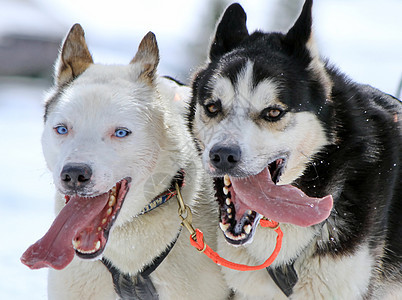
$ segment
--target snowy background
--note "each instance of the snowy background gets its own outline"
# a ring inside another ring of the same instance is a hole
[[[60,41],[74,23],[80,22],[85,29],[88,44],[96,63],[128,63],[134,55],[142,37],[150,30],[156,34],[161,54],[160,74],[173,76],[187,83],[193,71],[205,57],[209,35],[217,17],[212,8],[225,6],[229,1],[150,0],[146,1],[54,0],[0,0],[0,135],[3,139],[0,143],[0,225],[2,232],[0,247],[0,299],[47,299],[46,270],[30,270],[19,262],[19,258],[26,248],[41,237],[49,227],[53,219],[53,193],[52,180],[43,160],[40,143],[43,110],[42,103],[44,93],[51,85],[50,74]],[[321,53],[356,81],[370,84],[388,93],[395,95],[402,76],[402,0],[318,0],[314,6],[314,24],[315,34]],[[250,32],[256,29],[271,30],[286,30],[292,22],[282,14],[284,0],[239,1],[248,13],[248,26]]]

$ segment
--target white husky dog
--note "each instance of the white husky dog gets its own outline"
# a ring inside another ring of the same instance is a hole
[[[212,199],[212,187],[203,174],[201,163],[179,108],[173,101],[189,94],[187,88],[172,84],[168,79],[157,77],[155,73],[159,60],[159,51],[154,34],[150,32],[141,41],[137,53],[129,65],[122,66],[118,65],[109,66],[94,64],[86,44],[82,27],[77,23],[71,29],[64,42],[56,65],[55,78],[55,87],[46,101],[45,126],[42,138],[43,152],[57,189],[56,204],[57,216],[47,234],[24,253],[22,262],[32,268],[50,267],[48,292],[51,299],[225,299],[229,295],[218,266],[196,251],[189,243],[189,234],[181,228],[175,186],[179,187],[186,203],[193,210],[193,223],[207,234],[209,244],[216,245],[214,239],[218,222],[217,207]]]

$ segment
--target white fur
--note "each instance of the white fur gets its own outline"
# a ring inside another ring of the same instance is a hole
[[[109,237],[109,241],[103,254],[120,270],[134,275],[164,251],[179,231],[181,221],[177,213],[178,206],[175,198],[145,215],[137,215],[154,197],[168,188],[173,177],[180,168],[184,168],[186,183],[182,190],[183,198],[193,208],[193,223],[202,230],[212,247],[216,248],[215,233],[217,226],[217,209],[212,196],[212,188],[202,171],[202,166],[180,113],[182,109],[173,100],[165,79],[156,78],[152,84],[141,79],[141,67],[139,62],[124,66],[114,66],[92,65],[66,88],[49,110],[42,138],[43,150],[48,167],[52,171],[55,185],[58,191],[56,198],[56,214],[64,207],[63,190],[59,175],[65,163],[84,163],[90,165],[93,171],[93,182],[87,190],[88,194],[98,194],[106,192],[124,177],[132,177],[131,187]],[[205,256],[200,254],[190,245],[188,233],[183,229],[172,251],[151,276],[161,299],[226,299],[228,292],[219,268]],[[49,299],[114,299],[115,295],[110,274],[99,260],[85,261],[76,257],[71,264],[61,271],[51,270],[49,274]],[[115,128],[125,127],[133,132],[130,136],[120,139],[113,136]],[[56,134],[54,129],[59,123],[69,127],[69,134],[60,136]]]
[[[274,249],[277,235],[272,229],[257,227],[253,242],[239,247],[234,247],[228,244],[223,236],[222,232],[218,233],[218,252],[225,258],[235,262],[250,265],[260,265],[270,256]],[[236,271],[226,268],[222,270],[229,285],[235,289],[238,299],[283,299],[284,295],[280,289],[275,284],[268,273],[265,269],[259,271],[247,272]],[[294,258],[298,257],[306,246],[311,242],[316,232],[313,228],[303,228],[287,224],[281,224],[281,228],[283,232],[283,240],[281,250],[272,265],[273,267],[290,262]]]
[[[371,276],[371,272],[374,262],[367,245],[362,245],[360,249],[350,256],[316,256],[305,259],[302,255],[295,265],[299,276],[299,280],[294,289],[294,294],[291,299],[309,299],[314,296],[317,299],[362,299],[367,292],[367,287]]]
[[[292,299],[362,299],[366,292],[374,262],[369,253],[367,245],[363,245],[355,254],[348,256],[330,257],[332,256],[312,256],[313,249],[309,244],[314,245],[318,230],[311,228],[303,228],[283,223],[281,227],[284,233],[283,245],[278,257],[272,265],[274,267],[289,262],[289,260],[296,259],[295,268],[299,279],[293,290]],[[273,281],[265,269],[259,271],[247,272],[236,271],[224,268],[223,272],[228,283],[236,292],[236,299],[287,299]],[[225,258],[235,262],[250,265],[258,265],[264,262],[271,254],[275,244],[276,234],[270,229],[259,227],[252,243],[239,247],[234,247],[226,242],[222,233],[218,233],[218,252]]]

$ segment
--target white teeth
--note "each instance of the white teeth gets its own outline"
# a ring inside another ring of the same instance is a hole
[[[107,222],[107,218],[103,218],[105,219],[102,219],[101,224],[103,225]]]
[[[224,182],[225,186],[230,186],[231,182],[229,177],[226,173],[224,176]]]
[[[87,250],[79,249],[80,243],[80,241],[73,240],[73,245],[74,249],[78,251],[83,254],[91,254],[99,250],[101,246],[101,242],[99,240],[95,243],[94,244],[94,248],[90,250]]]
[[[230,198],[227,198],[225,202],[227,206],[228,204],[228,207],[231,203],[231,202]]]
[[[249,234],[251,232],[252,226],[248,224],[249,225],[244,226],[244,228],[243,228],[246,234]]]
[[[229,215],[232,211],[232,209],[231,208],[227,208],[227,210],[226,210]]]
[[[225,235],[229,238],[233,240],[242,240],[246,238],[246,234],[244,233],[240,234],[242,235],[236,236],[229,232],[225,232]]]
[[[232,214],[229,214],[228,217],[230,219],[233,217]]]
[[[80,245],[80,241],[78,240],[72,240],[72,242],[74,249],[78,249]]]
[[[112,214],[113,208],[111,207],[109,207],[107,211],[106,212],[106,213],[108,216]]]
[[[98,229],[99,232],[102,231],[102,227],[99,226]]]
[[[101,245],[100,241],[98,240],[95,245],[95,251],[99,250]]]
[[[114,186],[111,190],[112,194],[114,194],[115,196],[116,192],[116,186]]]
[[[227,187],[225,185],[223,188],[223,192],[226,196],[227,195],[229,191]]]
[[[114,204],[115,206],[116,201],[116,197],[112,194],[113,195],[110,195],[108,204],[111,208]]]
[[[221,221],[219,224],[219,225],[222,231],[224,232],[229,228],[230,224],[226,223],[227,224],[223,224]]]
[[[251,215],[252,214],[252,210],[248,210],[246,211],[247,215]]]

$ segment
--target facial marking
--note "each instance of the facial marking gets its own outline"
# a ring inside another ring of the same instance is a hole
[[[280,101],[280,83],[273,78],[266,78],[259,82],[254,82],[253,73],[253,63],[249,60],[240,71],[234,83],[227,77],[216,75],[211,78],[208,88],[212,90],[211,98],[205,101],[221,100],[223,115],[219,118],[208,119],[204,113],[197,113],[195,117],[195,132],[203,150],[203,160],[205,168],[213,175],[216,170],[212,166],[210,161],[209,152],[215,145],[239,145],[242,154],[238,169],[238,174],[255,174],[259,172],[275,159],[279,157],[286,157],[287,162],[286,169],[279,183],[290,183],[302,174],[306,166],[320,149],[328,143],[325,133],[317,117],[309,112],[292,112],[289,107]]]

